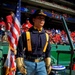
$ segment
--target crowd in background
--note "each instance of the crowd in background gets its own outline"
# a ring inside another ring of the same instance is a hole
[[[69,44],[69,43],[67,35],[64,30],[57,29],[51,28],[53,29],[45,29],[48,34],[49,34],[50,38],[50,43],[53,44]],[[3,19],[3,17],[0,17],[0,41],[6,41],[7,39],[6,35],[7,37],[7,33],[6,28],[7,30],[7,24],[6,23]],[[23,23],[21,28],[21,32],[27,31],[31,26],[32,28],[32,26],[29,21],[29,19],[28,17],[24,23]],[[69,28],[69,33],[73,42],[74,46],[75,44],[75,31],[70,31],[70,30]]]
[[[53,44],[69,44],[68,38],[66,32],[64,30],[56,29],[52,28],[54,29],[47,30],[45,31],[49,34],[50,38],[50,43]],[[69,33],[71,37],[73,43],[75,46],[75,31],[70,31],[70,30],[69,28]]]

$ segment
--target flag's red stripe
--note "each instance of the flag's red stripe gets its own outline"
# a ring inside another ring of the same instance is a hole
[[[20,36],[20,28],[15,22],[14,26]]]

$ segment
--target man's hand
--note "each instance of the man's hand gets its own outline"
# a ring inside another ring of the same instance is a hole
[[[25,67],[24,66],[20,66],[22,67],[18,68],[20,72],[20,73],[25,74],[27,74],[27,71]]]
[[[48,56],[45,60],[47,73],[50,74],[51,70],[51,58],[49,57]]]
[[[50,67],[52,66],[45,67],[47,68],[47,74],[50,74],[52,68]]]
[[[16,63],[18,68],[20,72],[20,73],[25,74],[27,74],[27,71],[23,62],[23,58],[20,57],[16,59]]]

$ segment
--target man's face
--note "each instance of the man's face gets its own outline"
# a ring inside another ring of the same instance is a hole
[[[45,16],[35,16],[37,17],[33,18],[34,26],[39,27],[37,28],[42,27],[43,27],[45,23]]]

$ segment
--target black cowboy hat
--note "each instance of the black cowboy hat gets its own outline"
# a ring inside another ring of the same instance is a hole
[[[46,15],[42,9],[39,9],[35,11],[30,17],[30,22],[33,26],[33,21],[31,20],[37,16],[45,16],[47,18],[48,17],[47,14]]]
[[[35,17],[39,15],[46,16],[47,16],[42,9],[39,9],[35,11],[33,15],[33,17]]]

